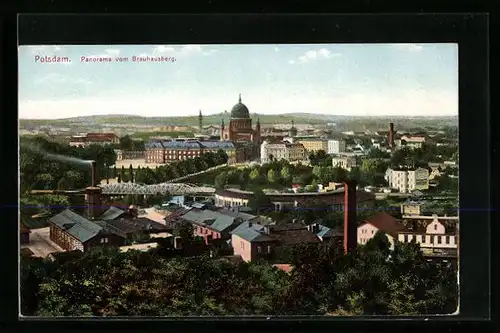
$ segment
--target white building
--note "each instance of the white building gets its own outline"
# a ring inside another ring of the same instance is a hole
[[[271,157],[275,160],[285,160],[291,162],[304,160],[306,154],[305,148],[302,144],[296,143],[283,142],[277,143],[271,143],[264,141],[261,145],[261,163],[268,163],[271,161]]]
[[[399,139],[395,140],[396,147],[401,148],[407,147],[408,148],[414,149],[418,149],[422,148],[424,143],[425,143],[425,137],[421,136],[408,136],[404,135]]]
[[[445,217],[431,216],[425,216],[411,217],[420,219],[424,218],[432,220],[426,227],[425,232],[419,232],[408,230],[398,220],[386,213],[382,212],[366,220],[358,227],[357,234],[358,244],[364,245],[379,231],[385,233],[391,245],[391,249],[393,249],[395,242],[407,243],[413,240],[421,247],[424,252],[427,250],[438,250],[457,249],[458,245],[458,237],[457,232],[447,233],[445,226],[439,221],[447,218]],[[456,221],[458,224],[458,219],[454,218]],[[450,217],[449,220],[454,219]]]
[[[346,151],[346,145],[344,140],[328,140],[328,149],[327,153],[330,154],[338,154]]]
[[[429,188],[429,173],[428,169],[423,168],[409,169],[411,168],[393,169],[390,168],[386,170],[385,178],[391,188],[396,189],[401,193],[409,193],[415,190],[425,190]]]
[[[350,153],[342,153],[338,155],[333,157],[332,158],[332,166],[335,167],[339,167],[349,171],[351,171],[353,167],[357,167],[357,159],[355,154],[354,153],[348,154]]]

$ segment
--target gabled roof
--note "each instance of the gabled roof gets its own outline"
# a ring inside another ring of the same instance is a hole
[[[385,212],[381,212],[369,218],[364,221],[363,225],[367,224],[367,223],[372,225],[381,231],[392,236],[396,237],[398,232],[405,231],[406,229],[403,224],[402,224],[396,219],[392,216]]]
[[[252,222],[250,227],[249,222],[243,222],[230,233],[250,242],[271,241],[276,240],[268,235],[262,233],[264,226]]]
[[[99,233],[103,232],[103,228],[95,223],[90,221],[83,217],[68,209],[66,209],[60,213],[50,218],[48,222],[52,223],[66,232],[77,239],[81,242],[84,243],[98,235]]]
[[[310,231],[306,229],[294,229],[290,230],[285,230],[277,232],[272,232],[269,236],[279,241],[283,245],[291,245],[303,243],[319,243],[320,241],[317,235]]]
[[[326,238],[328,237],[343,236],[343,234],[341,230],[337,228],[330,228],[323,225],[318,225],[319,229],[319,231],[315,234],[319,237]]]
[[[105,221],[112,220],[113,220],[119,217],[125,213],[125,211],[116,207],[114,207],[112,206],[101,215],[100,219]]]
[[[214,222],[210,225],[210,229],[212,229],[218,232],[222,232],[227,230],[229,228],[235,224],[236,220],[237,219],[230,216],[224,215],[221,214],[220,216],[216,218]]]

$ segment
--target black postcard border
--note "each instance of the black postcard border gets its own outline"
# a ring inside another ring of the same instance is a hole
[[[310,330],[332,328],[349,330],[370,327],[375,320],[380,325],[402,330],[429,329],[470,328],[488,320],[490,313],[490,204],[490,152],[488,62],[488,16],[484,14],[442,14],[286,15],[255,14],[239,15],[160,15],[19,15],[19,44],[199,44],[244,43],[308,43],[457,42],[459,46],[459,66],[460,192],[461,206],[476,209],[460,213],[461,296],[460,315],[419,318],[333,318],[311,317],[223,319],[194,319],[179,320],[163,319],[151,321],[150,327],[160,329],[168,325],[169,329],[205,328],[241,328],[244,323],[251,329],[293,329]],[[2,161],[9,161],[2,168],[13,176],[4,178],[3,192],[10,197],[9,205],[18,204],[17,173],[18,167],[16,143],[11,139],[17,136],[17,73],[12,67],[17,66],[17,41],[13,34],[11,19],[4,35],[6,48],[3,56],[9,61],[6,73],[4,102],[6,112],[2,112]],[[115,324],[124,325],[130,329],[139,329],[147,318],[138,320],[127,318],[127,322],[83,319],[63,320],[21,319],[22,327],[40,328],[69,327],[89,328],[107,327]],[[18,276],[9,274],[3,286],[7,291],[3,297],[8,305],[1,313],[12,322],[17,321],[18,305]],[[3,232],[16,237],[3,237],[8,250],[4,258],[14,258],[17,265],[17,224],[13,223]],[[3,208],[2,213],[9,222],[17,219],[17,210]]]

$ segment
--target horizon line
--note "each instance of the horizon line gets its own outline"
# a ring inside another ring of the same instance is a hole
[[[430,116],[418,115],[406,116],[386,114],[380,115],[357,115],[335,114],[318,113],[296,112],[290,113],[279,113],[267,114],[251,113],[250,118],[253,116],[288,116],[311,115],[323,116],[340,117],[365,118],[384,118],[388,117],[405,119],[414,118],[452,118],[454,117],[458,118],[458,115],[434,115]],[[183,118],[198,117],[200,114],[173,116],[146,116],[135,114],[114,114],[106,114],[84,115],[65,118],[27,118],[19,117],[18,120],[68,120],[80,118],[99,117],[108,117],[112,116],[116,117],[121,116],[128,117],[151,118]],[[216,116],[225,114],[226,110],[222,112],[203,114],[203,111],[201,116]],[[231,114],[228,110],[227,114]]]

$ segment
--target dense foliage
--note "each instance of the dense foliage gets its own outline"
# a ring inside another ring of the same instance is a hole
[[[146,253],[133,251],[122,253],[112,248],[98,248],[69,260],[57,259],[53,262],[47,259],[25,257],[21,258],[21,277],[22,311],[23,315],[58,316],[111,316],[122,315],[135,316],[218,315],[268,315],[327,314],[334,315],[383,314],[404,315],[450,313],[456,310],[457,302],[456,266],[437,266],[424,260],[417,244],[398,244],[392,253],[388,248],[389,244],[385,236],[378,234],[375,238],[349,255],[345,255],[337,245],[326,243],[293,248],[291,259],[294,267],[290,275],[265,263],[236,263],[217,258],[211,258],[205,255],[187,258],[181,256],[167,257],[161,255],[161,250],[152,250]]]

